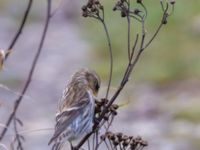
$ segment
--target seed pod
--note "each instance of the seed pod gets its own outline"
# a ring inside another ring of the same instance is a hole
[[[103,5],[99,6],[99,9],[103,10],[105,8],[102,6]]]
[[[104,141],[106,139],[106,135],[102,135],[101,134],[100,139]]]
[[[116,110],[120,107],[116,104],[113,104],[112,107]]]
[[[82,15],[84,17],[88,17],[88,13],[87,12],[83,12]]]
[[[113,11],[116,11],[117,9],[117,7],[115,5],[113,8]]]
[[[133,12],[136,16],[137,15],[141,12],[140,10],[136,8],[136,10],[135,8]]]
[[[102,100],[101,98],[101,102],[104,104],[107,104],[108,102],[108,100],[104,98]]]
[[[115,146],[119,145],[120,141],[119,143],[118,139],[115,139],[113,142],[114,147]]]
[[[114,141],[116,140],[116,137],[113,133],[110,137],[111,140]]]
[[[148,146],[148,142],[146,141],[142,141],[140,144],[145,147],[146,146]]]
[[[93,6],[91,9],[91,12],[96,12],[97,11],[96,7]]]
[[[116,133],[117,138],[118,136],[119,141],[123,140],[122,139],[123,134],[120,132],[118,133]]]
[[[174,0],[169,0],[170,2],[170,4],[174,5],[176,1]]]
[[[82,8],[83,11],[86,11],[87,10],[87,6],[83,5]]]
[[[123,135],[122,138],[123,141],[125,141],[129,139],[129,137],[127,135]]]
[[[128,146],[129,142],[129,140],[125,140],[122,144],[124,147]]]
[[[121,17],[126,17],[126,15],[125,11],[121,11]]]
[[[137,3],[142,3],[142,0],[137,0]]]
[[[98,0],[94,2],[96,5],[100,4],[100,2]]]

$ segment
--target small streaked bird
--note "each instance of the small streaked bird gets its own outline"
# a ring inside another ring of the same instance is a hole
[[[5,58],[6,53],[5,50],[0,49],[0,71],[3,67],[3,65]]]
[[[100,79],[96,72],[91,70],[85,69],[81,69],[74,73],[74,74],[64,90],[63,93],[61,100],[59,102],[58,107],[58,111],[56,115],[56,120],[55,131],[53,137],[50,139],[49,144],[54,143],[52,149],[53,150],[60,150],[66,141],[70,141],[69,142],[72,148],[72,141],[73,141],[79,138],[83,135],[92,131],[94,117],[95,101],[95,97],[96,97],[100,87]]]

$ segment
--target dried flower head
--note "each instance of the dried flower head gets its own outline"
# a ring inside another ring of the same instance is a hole
[[[114,147],[118,148],[116,147],[118,146],[124,149],[129,149],[133,150],[140,149],[147,146],[149,144],[146,141],[142,140],[142,138],[138,136],[139,137],[134,138],[133,136],[129,136],[124,134],[120,132],[118,133],[114,133],[109,131],[107,132],[103,135],[101,135],[101,139],[102,141],[106,141],[107,138],[108,140],[111,141],[110,145],[111,143]]]
[[[100,11],[103,11],[104,8],[98,0],[89,0],[87,4],[83,6],[82,7],[82,16],[85,17],[90,17],[99,18],[100,16]]]
[[[176,1],[174,0],[169,0],[169,3],[173,5],[174,5]]]

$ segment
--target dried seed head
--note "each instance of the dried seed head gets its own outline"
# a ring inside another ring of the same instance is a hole
[[[106,139],[106,135],[102,135],[101,134],[100,139],[104,141]]]
[[[115,110],[111,110],[112,115],[116,116],[117,115],[117,111]]]
[[[128,146],[129,144],[129,140],[126,140],[122,143],[124,147]]]
[[[107,136],[107,137],[113,133],[109,131],[104,134]]]
[[[129,139],[129,137],[127,135],[123,135],[122,138],[123,141],[125,141]]]
[[[131,140],[134,139],[133,136],[129,136],[130,141]]]
[[[91,2],[90,0],[87,4],[88,9],[89,8],[92,8],[93,4],[92,0]]]
[[[126,17],[126,12],[125,11],[121,11],[121,17]]]
[[[142,141],[140,144],[145,147],[148,146],[148,142],[146,141]]]
[[[112,132],[111,132],[107,132],[106,134],[109,140],[110,138],[110,140],[113,139],[114,135]]]
[[[135,138],[135,142],[139,143],[142,139],[140,136],[138,136]]]
[[[117,9],[117,7],[115,5],[113,8],[113,11],[116,11]]]
[[[174,0],[169,0],[170,4],[174,5],[176,1]]]
[[[107,104],[108,102],[108,100],[104,98],[102,100],[101,98],[101,102],[104,104]]]
[[[119,132],[120,133],[116,133],[116,136],[119,137],[117,138],[121,140],[123,135],[123,133]]]
[[[87,6],[83,5],[81,9],[83,10],[81,11],[86,11],[87,10]]]
[[[137,0],[137,3],[142,3],[142,0]]]
[[[103,10],[105,8],[102,6],[103,5],[99,6],[99,9]]]
[[[167,17],[170,15],[167,13],[165,13],[162,21],[163,24],[167,24]]]
[[[100,107],[104,104],[100,101],[96,100],[95,103],[95,104]]]
[[[115,139],[113,142],[114,147],[115,146],[119,145],[119,143],[120,143],[118,139]]]
[[[120,1],[119,0],[116,4],[116,6],[122,6],[124,4]]]
[[[136,141],[133,139],[132,139],[130,143],[130,144],[132,147],[137,145]]]
[[[92,7],[91,10],[91,12],[96,12],[97,11],[96,7]]]
[[[83,11],[82,14],[83,17],[88,17],[88,13],[85,11]]]
[[[98,113],[102,112],[100,111],[102,110],[98,107],[96,107],[95,110],[95,114]]]
[[[101,3],[98,1],[93,2],[97,5],[99,5]]]
[[[133,12],[136,16],[137,15],[142,11],[140,10],[136,8],[136,10],[135,8]]]
[[[113,133],[110,137],[111,140],[114,141],[116,140],[116,137]]]
[[[113,104],[112,107],[116,110],[120,107],[116,104]]]

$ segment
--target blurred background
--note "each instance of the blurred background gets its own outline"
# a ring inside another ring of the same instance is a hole
[[[134,71],[129,82],[117,101],[118,104],[126,104],[119,109],[119,114],[112,127],[113,132],[121,132],[135,136],[139,135],[149,142],[148,150],[200,150],[200,58],[200,1],[177,0],[174,13],[168,20],[168,24],[164,27],[145,53],[143,54]],[[69,0],[64,0],[60,5],[60,1],[53,1],[53,10],[60,6],[59,9],[52,18],[43,49],[34,74],[33,79],[20,107],[17,114],[24,123],[23,128],[20,128],[26,138],[24,145],[25,149],[32,150],[40,150],[51,149],[46,145],[53,133],[54,119],[58,100],[61,96],[64,87],[71,74],[80,67],[88,67],[97,71],[103,81],[99,97],[103,97],[105,93],[108,76],[109,63],[107,45],[101,24],[91,19],[81,17],[81,6],[87,1]],[[14,100],[18,97],[20,92],[24,85],[32,61],[38,47],[44,24],[46,8],[46,1],[35,0],[32,7],[28,21],[20,37],[3,69],[0,73],[0,124],[4,124],[13,107]],[[112,0],[108,1],[102,0],[102,4],[104,4],[106,13],[106,21],[110,32],[114,56],[114,69],[112,86],[111,91],[114,92],[121,80],[127,62],[126,25],[126,19],[120,17],[120,13],[111,11],[116,1]],[[18,28],[27,5],[27,0],[0,0],[0,48],[5,49],[7,48]],[[146,24],[148,36],[150,38],[158,26],[162,14],[160,9],[159,0],[144,1],[148,9],[149,7],[148,19]],[[12,125],[3,142],[8,146],[13,138]],[[133,27],[136,33],[138,29],[138,25],[133,23]]]

